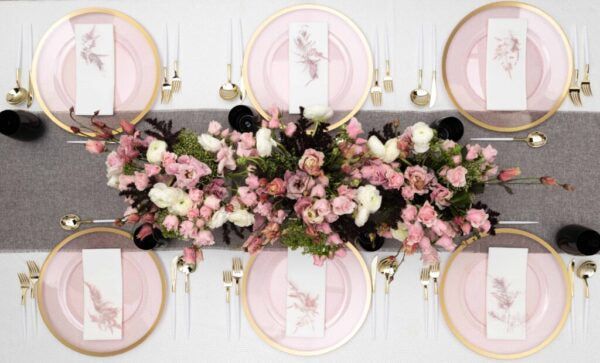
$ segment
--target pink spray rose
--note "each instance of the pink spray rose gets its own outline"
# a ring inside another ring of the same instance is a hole
[[[258,199],[257,194],[252,191],[251,191],[249,187],[243,187],[243,186],[238,188],[238,194],[242,203],[249,207],[253,207],[257,203]]]
[[[492,163],[494,162],[498,152],[497,151],[497,150],[490,145],[489,145],[483,149],[482,150],[482,154],[487,163]]]
[[[427,227],[432,227],[437,217],[437,213],[435,210],[427,200],[420,209],[417,215],[417,220]]]
[[[521,174],[521,171],[519,167],[515,167],[511,168],[505,169],[499,172],[498,179],[503,182],[509,181],[513,179]]]
[[[439,208],[442,208],[450,206],[450,199],[452,198],[453,194],[449,189],[440,184],[438,184],[432,191],[430,195],[431,198]]]
[[[347,131],[348,135],[351,139],[355,139],[357,138],[359,134],[363,133],[363,130],[361,125],[356,118],[353,117],[350,121],[347,126]]]
[[[480,209],[471,208],[467,212],[465,219],[475,228],[480,228],[484,226],[486,221],[488,221],[488,215],[484,210]]]
[[[206,246],[213,245],[214,243],[214,237],[211,231],[206,230],[202,230],[197,233],[194,237],[194,244],[198,246]]]
[[[212,120],[214,121],[210,121],[208,127],[208,133],[214,136],[218,135],[221,131],[222,127],[220,123],[216,121]]]
[[[85,145],[86,150],[89,152],[93,154],[99,154],[105,151],[105,143],[104,141],[92,140],[88,140]]]
[[[427,172],[426,168],[419,166],[411,166],[406,168],[404,177],[406,178],[410,186],[412,187],[416,194],[422,195],[428,193],[427,186],[434,178],[433,174]]]
[[[334,213],[338,215],[343,215],[352,213],[356,207],[356,203],[349,198],[345,196],[339,196],[334,198],[332,202],[332,208]]]
[[[282,195],[285,193],[285,181],[279,178],[274,178],[271,182],[267,184],[266,190],[268,194],[275,196]]]
[[[142,191],[146,189],[148,187],[149,183],[149,179],[147,174],[143,172],[137,172],[137,170],[134,174],[134,183],[137,190]]]
[[[295,123],[291,122],[287,124],[285,128],[284,133],[287,137],[292,137],[296,131],[297,127]]]
[[[446,174],[446,178],[450,183],[453,187],[460,188],[466,186],[466,179],[467,169],[462,166],[458,166],[456,167],[448,170]]]
[[[468,145],[466,146],[467,150],[466,160],[471,161],[476,159],[481,151],[482,150],[480,145],[476,144],[477,145]]]
[[[179,224],[179,220],[177,216],[173,215],[168,215],[164,218],[163,223],[163,225],[167,231],[176,231],[178,228]]]
[[[402,211],[402,212],[401,216],[404,223],[409,224],[414,222],[417,216],[417,208],[413,205],[408,204]]]
[[[324,155],[322,152],[311,149],[306,149],[298,164],[300,169],[313,176],[317,176],[321,174],[321,168],[324,162]]]

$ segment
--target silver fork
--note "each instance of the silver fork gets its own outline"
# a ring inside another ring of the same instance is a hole
[[[238,257],[234,257],[232,263],[232,271],[233,269],[232,275],[235,282],[235,290],[237,298],[237,313],[236,311],[237,317],[237,327],[238,339],[241,334],[241,315],[240,292],[240,284],[243,277],[243,266],[242,259]]]
[[[424,317],[424,324],[426,336],[429,336],[429,328],[428,330],[429,323],[428,319],[429,301],[429,294],[428,289],[430,277],[430,267],[426,266],[421,269],[420,281],[423,287],[423,291],[424,303],[423,307]]]
[[[438,280],[440,276],[440,263],[435,261],[430,267],[429,277],[433,280],[434,296],[434,335],[436,338],[438,333],[439,319],[439,299]]]
[[[21,295],[22,317],[22,323],[23,333],[24,337],[27,337],[27,315],[26,300],[28,291],[30,288],[30,281],[25,273],[18,273],[18,277],[20,285],[21,291]]]
[[[231,302],[230,304],[231,298],[231,289],[233,286],[232,271],[223,271],[223,284],[225,288],[226,292],[226,301],[227,307],[226,312],[227,334],[228,340],[231,336]]]
[[[34,307],[34,312],[33,310],[34,318],[34,330],[37,334],[38,317],[37,316],[38,307],[37,309],[37,284],[39,280],[40,271],[38,266],[35,261],[29,260],[26,263],[28,268],[30,284],[31,286],[30,295],[32,299]]]

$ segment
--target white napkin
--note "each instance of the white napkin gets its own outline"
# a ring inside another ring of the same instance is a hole
[[[82,249],[83,264],[84,302],[84,323],[83,336],[84,340],[117,340],[122,338],[122,309],[123,305],[121,253],[121,249]]]
[[[300,106],[306,107],[318,105],[328,106],[328,23],[290,23],[289,30],[289,114],[298,114]]]
[[[288,269],[287,273],[288,283],[287,295],[286,336],[291,337],[323,337],[325,328],[325,307],[326,285],[326,274],[327,262],[322,266],[318,266],[314,265],[311,255],[303,255],[300,248],[294,251],[288,248]]]
[[[527,109],[526,78],[526,53],[527,19],[488,19],[487,45],[486,74],[486,98],[488,110],[514,111]]]
[[[91,115],[96,111],[100,111],[100,115],[112,115],[114,111],[115,66],[114,61],[115,56],[114,31],[112,24],[76,24],[74,27],[75,31],[76,53],[76,89],[75,114],[80,115]]]
[[[526,292],[527,262],[528,250],[524,248],[504,248],[490,247],[488,253],[486,300],[487,310],[487,339],[524,340],[526,336]]]

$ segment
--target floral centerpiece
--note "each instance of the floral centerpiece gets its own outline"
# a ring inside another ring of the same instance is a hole
[[[120,123],[126,133],[117,139],[105,126],[92,120],[93,128],[101,130],[100,137],[89,141],[86,146],[91,153],[106,152],[109,139],[118,142],[116,149],[109,152],[106,160],[108,185],[118,189],[128,204],[124,219],[130,223],[145,223],[139,234],[151,233],[152,228],[159,228],[165,237],[189,240],[197,247],[215,244],[215,229],[222,229],[225,242],[229,242],[229,232],[245,237],[244,249],[253,254],[276,242],[312,255],[316,264],[345,253],[344,244],[372,234],[398,240],[401,248],[407,255],[419,250],[426,264],[438,260],[437,247],[453,251],[457,237],[493,232],[499,214],[476,200],[476,195],[482,193],[487,185],[498,185],[512,193],[509,185],[528,183],[556,185],[571,191],[572,185],[560,184],[552,177],[522,178],[518,168],[499,169],[495,162],[497,151],[490,146],[464,145],[438,138],[435,131],[421,121],[401,131],[398,122],[389,123],[381,129],[365,133],[357,120],[353,119],[337,133],[328,133],[326,121],[331,115],[331,109],[317,107],[302,111],[297,122],[282,123],[275,108],[270,120],[263,122],[256,132],[243,132],[224,128],[216,121],[209,122],[208,132],[199,135],[190,130],[172,131],[172,122],[146,120],[153,127],[143,133],[126,122]]]

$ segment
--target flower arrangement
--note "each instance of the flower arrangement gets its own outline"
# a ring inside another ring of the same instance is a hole
[[[493,233],[498,214],[475,199],[487,185],[498,185],[513,193],[509,185],[529,183],[560,186],[570,191],[573,186],[558,183],[553,177],[521,178],[519,168],[500,169],[495,163],[497,152],[492,146],[464,145],[438,138],[435,131],[422,121],[400,131],[398,122],[388,123],[382,130],[365,133],[357,120],[353,119],[336,134],[328,132],[326,121],[332,112],[329,108],[313,108],[302,111],[297,122],[283,123],[276,109],[271,110],[272,118],[268,121],[264,120],[256,132],[240,132],[224,128],[216,121],[210,122],[207,132],[199,135],[190,130],[172,131],[172,122],[146,120],[153,128],[142,133],[126,122],[120,123],[125,133],[118,138],[104,128],[100,138],[89,140],[86,146],[90,152],[97,154],[107,151],[107,141],[119,141],[116,149],[109,152],[106,160],[108,185],[119,190],[128,204],[124,219],[130,223],[146,223],[140,234],[150,233],[152,228],[159,228],[165,237],[189,240],[197,247],[215,244],[214,231],[222,227],[226,243],[231,232],[245,238],[244,249],[253,254],[276,242],[312,255],[316,264],[322,264],[326,259],[345,254],[344,244],[370,234],[396,239],[405,253],[410,254],[419,250],[426,264],[438,260],[437,247],[453,251],[457,237],[483,233]]]

